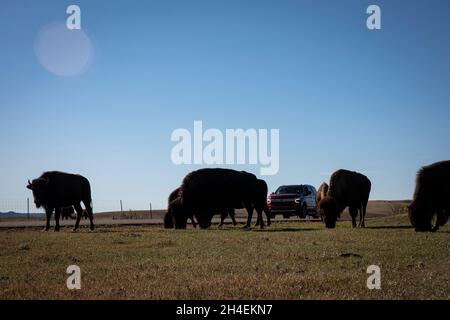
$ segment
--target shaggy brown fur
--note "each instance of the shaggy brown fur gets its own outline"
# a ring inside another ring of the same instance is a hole
[[[446,223],[450,214],[450,161],[442,161],[424,167],[419,170],[416,180],[416,185],[413,200],[409,206],[409,214],[411,222],[416,231],[435,231]]]
[[[323,198],[325,198],[328,191],[328,187],[329,187],[327,183],[323,182],[320,186],[316,194],[316,200],[317,208],[316,208],[318,216],[322,218],[322,216],[319,211],[319,207],[318,205]]]
[[[335,172],[331,175],[328,190],[325,197],[320,200],[319,207],[319,212],[327,228],[334,228],[336,224],[337,219],[342,211],[348,206],[352,221],[352,226],[356,228],[356,216],[360,213],[359,227],[365,227],[365,214],[371,188],[371,182],[367,177],[359,173],[342,169]]]

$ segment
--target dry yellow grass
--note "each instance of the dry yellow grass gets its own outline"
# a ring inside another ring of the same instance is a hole
[[[405,214],[368,220],[366,229],[350,229],[350,222],[340,222],[335,230],[326,230],[321,223],[277,223],[262,231],[255,229],[246,232],[239,227],[227,227],[222,230],[165,230],[160,227],[123,227],[99,228],[92,233],[85,229],[73,234],[68,227],[58,233],[29,229],[0,231],[0,299],[7,299],[450,299],[450,229],[448,225],[435,233],[416,233],[410,228]],[[66,287],[66,267],[72,264],[79,265],[82,271],[81,290],[70,291]],[[366,268],[373,263],[381,267],[382,290],[368,290]]]

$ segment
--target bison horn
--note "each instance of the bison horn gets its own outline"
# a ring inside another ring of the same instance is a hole
[[[31,185],[32,185],[32,184],[28,178],[28,184]]]

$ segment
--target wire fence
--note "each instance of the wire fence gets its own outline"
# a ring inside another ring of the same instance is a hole
[[[95,213],[104,212],[124,212],[145,211],[152,212],[154,209],[151,202],[126,200],[125,199],[113,200],[97,200],[93,199],[93,208]],[[33,198],[4,198],[0,200],[0,213],[4,215],[7,214],[28,214],[30,215],[43,214],[45,210],[36,208]]]

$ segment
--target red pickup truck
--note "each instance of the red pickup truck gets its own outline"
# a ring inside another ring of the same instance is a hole
[[[276,191],[268,196],[267,202],[272,217],[274,218],[276,214],[282,214],[284,218],[288,218],[293,215],[296,215],[304,219],[307,215],[316,216],[316,189],[310,185],[284,185],[279,187]]]

